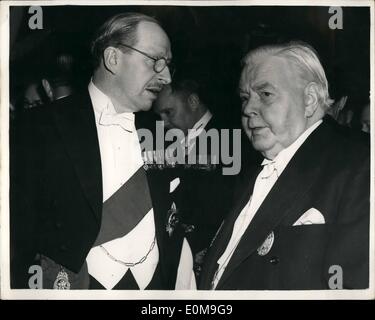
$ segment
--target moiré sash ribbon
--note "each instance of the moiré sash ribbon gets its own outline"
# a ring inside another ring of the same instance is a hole
[[[101,228],[93,247],[100,245],[107,242],[124,236],[132,230],[152,208],[152,203],[147,179],[145,171],[141,166],[135,174],[119,189],[108,199],[103,203],[102,219]]]

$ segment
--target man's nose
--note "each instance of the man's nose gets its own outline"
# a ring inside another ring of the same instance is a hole
[[[259,103],[253,98],[249,98],[246,103],[243,107],[242,112],[244,116],[251,117],[257,115],[259,112]]]
[[[158,78],[160,82],[164,85],[171,83],[171,74],[169,69],[167,65],[159,74],[158,72]]]

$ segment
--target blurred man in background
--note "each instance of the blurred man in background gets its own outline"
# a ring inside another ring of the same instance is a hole
[[[184,133],[183,138],[180,142],[183,150],[185,150],[185,163],[168,170],[172,176],[180,178],[180,184],[172,194],[180,215],[180,219],[185,229],[186,235],[195,257],[195,269],[198,276],[206,252],[228,209],[232,195],[234,176],[224,176],[222,170],[223,164],[220,157],[221,137],[221,129],[227,129],[223,123],[209,111],[210,103],[208,86],[197,74],[191,74],[191,67],[181,74],[177,74],[172,83],[164,87],[154,105],[154,111],[159,114],[167,129],[179,129]],[[215,144],[213,140],[208,141],[206,150],[199,150],[200,137],[211,131],[216,132],[218,150],[212,154],[211,146]],[[196,164],[189,163],[189,157],[196,159]],[[202,162],[202,159],[207,159],[207,162]]]

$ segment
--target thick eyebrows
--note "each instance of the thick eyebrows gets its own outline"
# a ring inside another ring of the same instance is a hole
[[[267,81],[261,81],[250,87],[255,91],[268,90],[272,89],[271,90],[275,91],[277,90],[276,87],[269,82]],[[238,95],[239,94],[247,94],[246,86],[241,86],[241,82],[237,90]]]
[[[257,83],[253,86],[256,91],[267,89],[277,90],[276,89],[276,87],[270,83],[268,82],[261,82]]]

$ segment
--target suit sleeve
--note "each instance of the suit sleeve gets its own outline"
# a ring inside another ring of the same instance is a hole
[[[40,141],[36,143],[37,139],[35,121],[29,121],[29,115],[22,117],[12,124],[10,134],[10,239],[10,275],[12,288],[23,288],[27,287],[29,275],[28,270],[33,263],[35,256],[35,232],[37,213],[37,209],[35,193],[38,188],[37,181],[40,176],[41,161],[37,160],[37,154],[40,158]]]
[[[344,191],[341,197],[338,212],[338,223],[332,226],[331,241],[327,249],[326,262],[326,270],[332,270],[327,275],[328,284],[334,282],[337,275],[337,265],[342,271],[342,285],[343,289],[363,289],[369,287],[369,248],[370,214],[370,161],[369,154],[363,157],[359,154],[356,156],[361,159],[360,165],[351,166],[345,183],[342,187]]]

